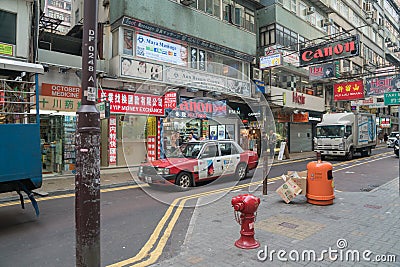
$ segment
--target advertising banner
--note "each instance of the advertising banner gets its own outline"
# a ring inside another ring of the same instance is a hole
[[[335,77],[335,64],[333,63],[326,63],[328,64],[324,64],[316,66],[310,66],[309,69],[309,79],[310,81],[331,78]]]
[[[164,96],[164,109],[171,109],[171,110],[176,108],[177,104],[177,93],[175,92],[167,92]]]
[[[176,86],[180,86],[191,87],[204,90],[210,91],[214,91],[228,94],[246,96],[250,96],[251,92],[250,87],[250,82],[231,79],[228,79],[222,76],[212,75],[209,73],[198,72],[186,69],[176,68],[172,67],[165,70],[165,82],[173,84]]]
[[[128,113],[130,114],[164,116],[164,108],[163,97],[154,95],[132,93],[132,92],[110,90],[104,89],[106,90],[99,90],[99,101],[106,99],[110,102],[110,113],[119,113],[123,114]]]
[[[260,57],[260,65],[259,67],[261,70],[264,69],[271,67],[282,65],[282,56],[279,52],[278,54],[274,54],[262,57]]]
[[[52,84],[42,83],[40,91],[40,95],[45,96],[58,97],[74,99],[79,99],[79,101],[82,97],[82,92],[81,87],[64,85],[56,84]]]
[[[383,96],[385,92],[386,93],[393,92],[400,92],[400,75],[392,75],[388,76],[383,76],[371,78],[367,78],[366,81],[366,95],[369,96]]]
[[[300,66],[305,66],[332,61],[340,59],[358,56],[360,52],[360,44],[359,35],[355,35],[350,37],[336,41],[316,45],[307,47],[300,50]]]
[[[372,97],[365,97],[367,98],[363,99],[351,101],[351,106],[356,106],[354,107],[361,106],[367,106],[370,108],[381,108],[385,107],[385,103],[382,100],[382,98]]]
[[[218,140],[226,139],[225,138],[225,132],[226,128],[225,130],[225,125],[218,125]]]
[[[121,73],[120,71],[121,76],[131,77],[138,78],[153,80],[158,81],[163,81],[163,66],[158,64],[151,63],[144,61],[136,60],[128,58],[121,57],[121,63],[120,67]]]
[[[283,58],[283,62],[299,67],[299,55],[297,52],[297,51],[288,50],[288,48],[278,44],[279,45],[273,45],[268,47],[264,49],[265,56],[278,53],[281,53]]]
[[[136,41],[136,54],[138,57],[142,57],[150,59],[178,65],[187,66],[188,52],[187,47],[177,44],[148,36],[140,34],[137,34]]]
[[[217,140],[218,136],[218,128],[216,127],[219,127],[215,125],[213,126],[208,127],[210,128],[210,140]]]
[[[116,164],[117,146],[117,137],[116,132],[117,124],[117,120],[116,116],[110,116],[109,123],[109,164]]]
[[[349,82],[334,84],[334,101],[351,100],[364,98],[363,80],[359,80],[357,81]]]
[[[226,110],[226,100],[198,99],[190,99],[182,97],[181,96],[180,101],[181,102],[177,108],[171,112],[169,116],[173,117],[184,118],[204,118],[221,117],[225,117],[227,113]]]

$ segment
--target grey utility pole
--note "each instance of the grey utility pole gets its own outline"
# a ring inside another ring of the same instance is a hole
[[[97,92],[96,77],[97,35],[97,20],[98,4],[97,0],[84,0],[84,18],[82,48],[82,90],[83,90],[81,106],[77,112],[76,150],[75,203],[76,243],[76,266],[86,266],[95,267],[100,266],[100,114],[95,105]]]

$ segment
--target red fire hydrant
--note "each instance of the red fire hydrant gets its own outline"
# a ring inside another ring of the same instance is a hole
[[[240,230],[241,237],[235,242],[235,246],[239,248],[246,249],[252,249],[260,247],[260,243],[254,239],[254,224],[255,222],[257,209],[260,203],[260,198],[254,196],[250,194],[243,194],[232,198],[231,203],[234,209],[235,218],[237,222],[241,225],[241,232]],[[238,212],[242,212],[241,213],[239,218]]]

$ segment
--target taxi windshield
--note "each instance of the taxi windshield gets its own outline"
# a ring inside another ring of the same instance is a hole
[[[203,145],[202,143],[186,143],[182,145],[167,157],[174,158],[197,158],[201,149]]]

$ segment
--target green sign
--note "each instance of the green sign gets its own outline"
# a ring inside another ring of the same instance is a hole
[[[400,105],[400,92],[389,92],[384,94],[384,104],[387,105]]]
[[[6,55],[13,56],[13,46],[9,44],[0,43],[0,54]]]

